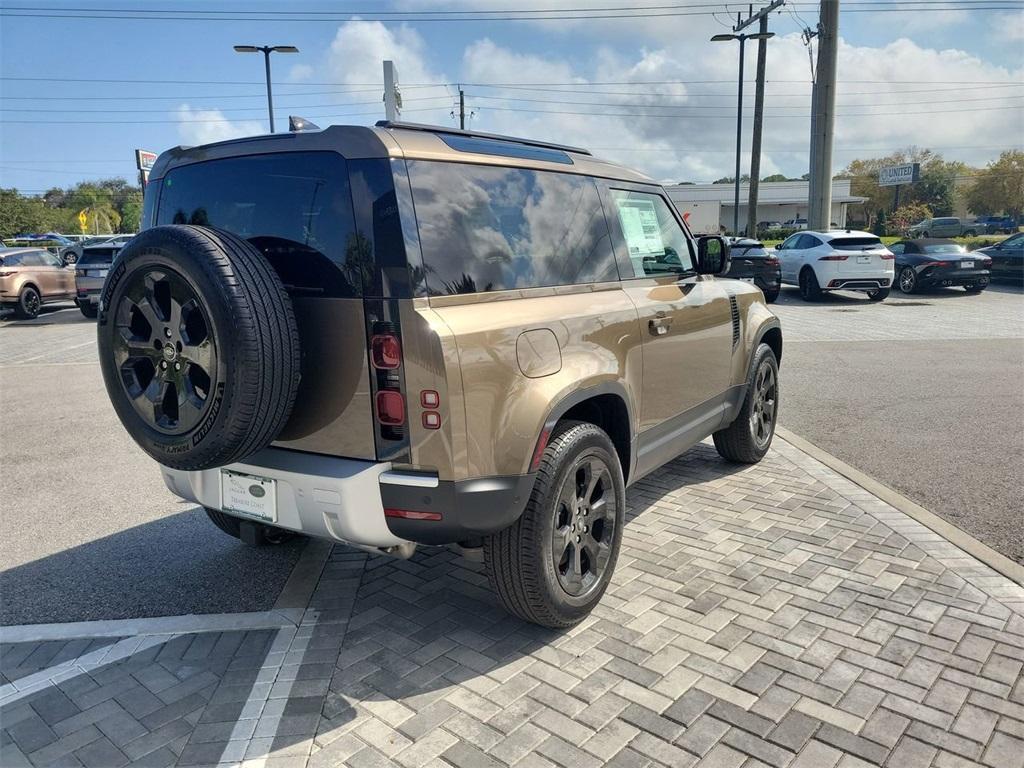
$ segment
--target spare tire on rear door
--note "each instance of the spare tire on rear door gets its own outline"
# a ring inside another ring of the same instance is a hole
[[[118,254],[104,288],[97,330],[100,362],[109,397],[123,425],[139,445],[160,464],[183,470],[202,470],[236,462],[268,445],[286,424],[294,403],[300,375],[299,335],[291,302],[279,277],[260,252],[243,239],[221,230],[197,226],[174,225],[151,228],[140,233]]]

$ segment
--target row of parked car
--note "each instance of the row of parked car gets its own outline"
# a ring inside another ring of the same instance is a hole
[[[806,231],[795,233],[770,251],[758,240],[739,238],[732,239],[732,260],[728,276],[755,284],[762,290],[768,302],[775,302],[783,284],[798,286],[802,297],[809,302],[820,299],[823,293],[836,290],[862,291],[873,301],[883,301],[894,287],[905,293],[931,288],[959,286],[972,293],[983,291],[993,278],[1005,278],[1024,285],[1024,232],[1016,234],[997,244],[968,252],[964,246],[951,240],[931,237],[907,238],[887,246],[874,234],[849,230],[830,230],[826,232]]]
[[[1001,215],[987,215],[971,220],[954,217],[938,217],[928,218],[914,224],[907,231],[907,237],[913,238],[977,236],[989,234],[1011,234],[1017,231],[1019,222],[1013,216]],[[807,230],[808,220],[804,218],[795,218],[784,222],[763,221],[758,223],[758,233],[765,234],[789,230]],[[839,227],[833,222],[829,225],[834,229]]]
[[[55,254],[54,248],[41,245],[0,248],[0,306],[13,309],[18,317],[28,319],[35,318],[45,303],[73,300],[87,318],[96,318],[101,290],[113,258],[134,235],[120,235],[94,238],[60,248]],[[13,243],[22,243],[23,239],[16,239]]]

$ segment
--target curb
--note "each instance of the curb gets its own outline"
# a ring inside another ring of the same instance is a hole
[[[961,529],[832,455],[781,426],[776,426],[775,434],[785,441],[864,489],[946,539],[981,562],[1020,585],[1024,586],[1024,565],[1019,564],[988,546]]]

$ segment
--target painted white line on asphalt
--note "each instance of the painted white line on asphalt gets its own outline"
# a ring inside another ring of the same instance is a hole
[[[225,614],[207,614],[47,624],[21,625],[0,627],[0,642],[9,643],[54,640],[64,640],[87,637],[117,637],[147,635],[160,635],[239,630],[272,629],[298,626],[304,616],[301,608],[284,608],[260,612]]]

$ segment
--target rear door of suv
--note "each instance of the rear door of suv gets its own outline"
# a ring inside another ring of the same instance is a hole
[[[642,474],[679,454],[679,445],[698,433],[702,437],[718,425],[714,422],[722,416],[721,399],[730,384],[733,329],[730,302],[723,281],[697,274],[695,247],[661,189],[644,186],[609,182],[606,191],[610,223],[618,257],[623,289],[637,308],[643,340],[643,379],[638,429],[638,472]]]

